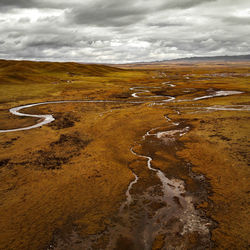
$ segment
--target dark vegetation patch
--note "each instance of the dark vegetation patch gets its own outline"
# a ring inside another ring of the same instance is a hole
[[[212,134],[214,135],[209,135],[209,137],[218,137],[222,140],[227,141],[231,141],[231,139],[225,136],[218,134]]]
[[[52,129],[57,130],[72,127],[74,126],[75,122],[79,122],[80,121],[79,117],[75,114],[71,112],[69,113],[57,113],[54,115],[55,121],[49,124],[49,125]]]
[[[151,91],[153,94],[163,96],[167,95],[168,92],[165,90],[158,90],[156,91]]]
[[[126,250],[128,249],[135,250],[136,248],[132,240],[133,239],[127,238],[129,237],[125,237],[121,235],[118,239],[116,243],[116,247],[113,249],[118,250]]]
[[[60,169],[62,165],[67,163],[74,157],[80,155],[80,151],[86,147],[91,141],[88,137],[84,137],[79,135],[79,133],[74,133],[72,134],[62,134],[58,140],[54,142],[51,143],[48,149],[44,150],[40,150],[34,153],[29,164],[34,166],[38,168],[47,169]]]
[[[113,98],[126,99],[132,96],[131,95],[131,94],[127,92],[123,92],[118,94],[113,94],[109,97]]]
[[[1,145],[4,147],[2,148],[7,148],[11,146],[11,144],[12,146],[14,142],[20,138],[19,136],[14,138],[13,138],[7,141],[1,143]]]
[[[193,94],[197,94],[199,91],[203,91],[203,89],[197,89],[199,88],[194,89],[190,89],[189,88],[190,92],[184,92],[180,91],[180,89],[178,88],[171,88],[173,89],[169,89],[155,90],[150,92],[154,94],[154,95],[165,96],[172,96],[176,97],[180,96],[184,96],[192,94],[193,96]],[[188,90],[186,89],[181,89],[183,90]]]
[[[0,160],[0,168],[5,166],[9,163],[10,159],[4,159]]]
[[[166,203],[161,201],[155,202],[157,201],[154,201],[150,203],[150,208],[155,212],[164,207],[166,207]]]

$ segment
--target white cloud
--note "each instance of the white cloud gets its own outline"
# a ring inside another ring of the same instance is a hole
[[[83,1],[79,0],[68,1],[50,0],[41,1],[35,0],[1,0],[0,5],[1,12],[0,21],[0,58],[67,61],[118,63],[122,62],[162,60],[190,56],[223,55],[245,54],[250,53],[249,29],[250,23],[250,4],[248,0],[235,1],[231,0],[157,0],[153,1],[147,0],[87,0]]]

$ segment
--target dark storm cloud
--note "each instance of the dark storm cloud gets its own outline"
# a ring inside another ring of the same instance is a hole
[[[15,7],[25,8],[30,7],[35,5],[34,1],[30,0],[1,0],[0,2],[0,6],[1,8],[6,7],[14,6]]]
[[[126,26],[131,24],[136,23],[144,19],[146,14],[149,12],[149,9],[145,8],[145,6],[135,6],[136,1],[129,0],[125,1],[117,0],[111,0],[109,1],[96,1],[89,5],[71,9],[67,14],[67,18],[73,22],[77,24],[94,25],[106,27],[113,26]]]
[[[0,58],[49,60],[66,61],[97,62],[115,62],[148,61],[170,59],[178,57],[235,54],[245,54],[250,52],[248,28],[250,21],[250,4],[248,0],[235,1],[231,0],[125,0],[38,0],[0,0]]]
[[[62,38],[52,39],[37,39],[37,38],[35,39],[27,42],[26,45],[27,47],[31,47],[48,48],[68,47],[70,47],[74,46],[74,43],[71,41],[64,41],[60,39]]]
[[[60,1],[55,0],[49,1],[51,0],[1,0],[0,3],[0,8],[40,8],[63,8],[66,6],[70,6],[70,2],[66,3],[62,1],[61,2],[61,7],[60,5]]]
[[[67,14],[68,18],[73,22],[77,24],[92,25],[94,25],[104,27],[115,26],[119,27],[121,26],[125,26],[136,23],[144,19],[145,15],[143,11],[130,9],[108,9],[104,11],[102,8],[96,8],[91,10],[81,9],[73,10],[68,13]]]
[[[191,7],[207,3],[217,1],[215,0],[192,0],[178,1],[174,0],[162,1],[155,1],[153,4],[146,0],[139,0],[135,1],[129,0],[126,1],[122,0],[111,0],[107,1],[97,1],[90,5],[79,8],[74,8],[67,13],[70,20],[78,24],[84,24],[104,26],[124,26],[134,24],[146,18],[151,13],[157,12],[165,10],[178,9],[187,9]],[[166,26],[178,26],[178,24],[166,22]],[[155,26],[163,26],[164,21],[159,25]]]
[[[173,9],[187,9],[195,6],[204,4],[217,1],[218,0],[187,0],[183,1],[169,0],[171,1],[166,1],[162,6],[162,8]]]
[[[0,0],[0,8],[6,7],[29,8],[56,8],[61,9],[71,7],[78,7],[84,4],[84,1],[72,1],[46,0],[40,1],[42,0]],[[183,9],[210,2],[216,1],[218,0],[186,0],[180,1],[172,0],[160,1],[149,4],[149,0],[139,0],[140,9],[144,4],[151,6],[151,8],[155,8],[155,6],[162,9],[167,8],[179,8]],[[121,6],[125,7],[132,3],[137,1],[130,1],[132,0],[125,1],[121,0],[113,1],[114,0],[106,1],[100,0],[98,1],[94,0],[89,2],[89,7],[111,7]],[[88,6],[84,6],[88,9]]]

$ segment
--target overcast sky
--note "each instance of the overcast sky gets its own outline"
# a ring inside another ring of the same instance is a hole
[[[250,0],[0,0],[0,58],[11,59],[21,59],[63,61],[93,62],[104,63],[119,63],[141,61],[151,61],[193,56],[235,55],[244,54],[250,54]]]

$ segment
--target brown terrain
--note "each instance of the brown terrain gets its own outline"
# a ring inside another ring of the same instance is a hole
[[[250,62],[223,63],[210,62],[194,63],[175,63],[147,65],[119,65],[119,67],[70,63],[56,63],[0,60],[0,221],[1,225],[0,249],[222,249],[249,249],[249,215],[250,209],[249,162]],[[41,105],[32,105],[18,111],[29,115],[20,117],[9,112],[10,107],[49,102]],[[56,120],[39,125],[45,118],[38,115],[52,115]],[[28,129],[37,123],[37,128]],[[30,114],[39,116],[31,118]]]

